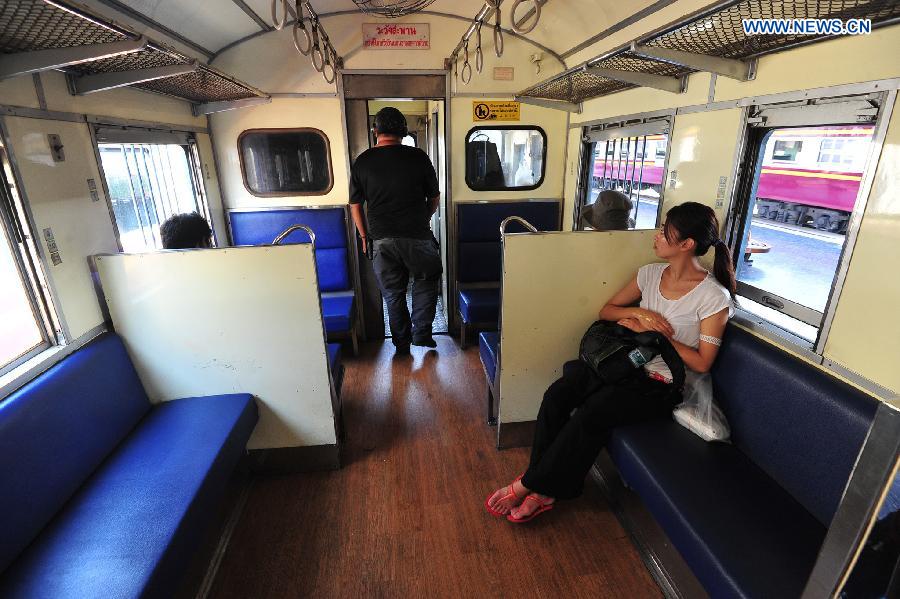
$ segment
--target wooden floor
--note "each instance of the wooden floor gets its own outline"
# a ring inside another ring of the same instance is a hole
[[[345,358],[347,370],[343,388],[346,434],[343,468],[338,471],[255,479],[249,501],[232,538],[209,596],[214,597],[549,597],[660,597],[659,591],[625,533],[592,482],[581,499],[565,502],[528,525],[515,525],[488,515],[483,506],[486,495],[524,470],[529,455],[526,448],[497,451],[494,446],[495,430],[484,423],[486,385],[476,346],[461,353],[453,339],[442,336],[436,352],[413,347],[413,356],[394,360],[391,344],[368,344],[357,359]]]

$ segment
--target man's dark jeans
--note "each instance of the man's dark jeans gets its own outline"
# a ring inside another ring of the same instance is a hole
[[[374,271],[388,308],[389,322],[394,345],[399,347],[406,346],[411,342],[426,341],[431,338],[442,271],[439,247],[434,239],[387,238],[374,240],[373,261]],[[407,307],[406,294],[410,275],[413,279],[412,304],[412,321]]]

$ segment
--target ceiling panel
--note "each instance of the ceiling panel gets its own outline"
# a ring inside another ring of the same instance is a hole
[[[215,51],[236,40],[259,31],[260,27],[236,4],[231,0],[118,0],[123,4],[168,28],[186,37],[197,44],[211,51]]]

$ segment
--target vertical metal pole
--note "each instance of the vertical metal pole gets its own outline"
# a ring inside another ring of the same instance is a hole
[[[635,222],[635,228],[637,228],[637,222],[640,204],[640,198],[642,186],[642,181],[644,162],[646,160],[647,142],[646,135],[642,137],[643,145],[641,162],[639,174],[638,189],[635,207],[635,214],[634,218]]]

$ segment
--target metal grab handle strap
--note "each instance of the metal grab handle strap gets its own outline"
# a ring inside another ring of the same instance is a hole
[[[295,231],[300,230],[304,230],[309,236],[314,250],[315,248],[315,234],[309,226],[300,224],[292,225],[286,229],[273,240],[272,245],[280,245],[286,237]]]
[[[304,56],[308,56],[312,49],[312,40],[305,24],[306,19],[303,16],[303,1],[297,0],[295,6],[296,18],[293,27],[293,38],[295,47],[300,54]],[[298,35],[298,30],[302,30],[305,41],[305,48],[302,47]]]
[[[539,230],[526,220],[524,218],[517,216],[509,216],[502,221],[500,225],[500,231],[501,237],[506,234],[506,227],[509,222],[513,221],[517,222],[527,229],[532,233],[539,233]]]
[[[281,30],[285,25],[287,21],[288,4],[288,0],[272,0],[271,5],[271,14],[274,28],[277,30]],[[277,5],[280,1],[282,5],[282,14],[280,20],[277,15]]]
[[[542,4],[541,0],[515,0],[510,11],[511,27],[513,31],[522,35],[529,33],[534,30],[538,23],[541,15],[541,8]],[[532,2],[534,14],[533,16],[534,20],[529,26],[524,24],[525,19],[517,23],[516,20],[516,12],[518,7],[526,1]]]
[[[495,11],[495,21],[493,34],[496,58],[501,58],[503,54],[504,44],[501,28],[501,18],[500,1],[497,0]]]

